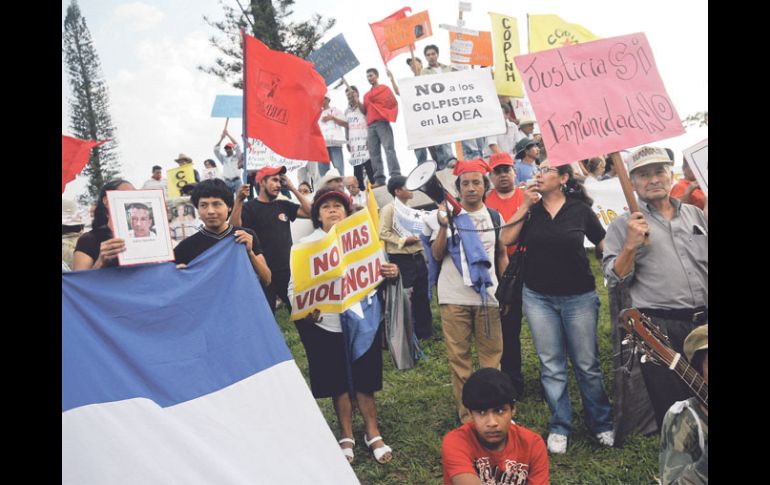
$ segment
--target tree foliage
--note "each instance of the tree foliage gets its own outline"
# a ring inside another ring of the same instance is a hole
[[[210,43],[222,53],[211,66],[198,66],[199,70],[212,74],[235,87],[242,90],[242,41],[240,33],[241,29],[257,38],[271,49],[290,53],[304,59],[314,50],[322,37],[335,23],[335,19],[324,19],[320,14],[315,14],[308,20],[300,22],[292,22],[287,19],[294,12],[289,8],[294,4],[294,0],[250,0],[248,3],[236,0],[237,8],[228,5],[222,0],[218,0],[224,11],[224,20],[213,20],[206,16],[202,17],[207,23],[222,33],[224,37],[211,36]]]
[[[682,121],[685,126],[693,126],[700,127],[708,125],[708,111],[702,111],[688,116]]]
[[[103,185],[118,174],[120,169],[117,153],[117,142],[115,138],[115,130],[109,112],[108,90],[102,75],[100,62],[85,20],[81,15],[77,2],[73,0],[67,9],[64,25],[63,42],[63,54],[66,62],[71,94],[69,102],[70,112],[70,128],[74,137],[89,140],[111,140],[91,151],[89,162],[81,173],[89,177],[87,192],[79,197],[81,203],[89,203],[96,198]]]

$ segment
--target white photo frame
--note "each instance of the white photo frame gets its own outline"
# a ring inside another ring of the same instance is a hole
[[[114,236],[125,240],[126,250],[118,255],[119,266],[124,266],[171,261],[175,259],[169,228],[168,217],[164,194],[162,189],[146,189],[142,190],[107,191],[107,199],[110,218],[110,223]]]

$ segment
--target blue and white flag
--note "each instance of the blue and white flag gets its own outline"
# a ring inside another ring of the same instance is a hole
[[[62,273],[62,484],[359,484],[340,449],[292,357],[266,301],[243,246],[231,239],[220,242],[191,262],[186,270],[177,270],[172,263]]]

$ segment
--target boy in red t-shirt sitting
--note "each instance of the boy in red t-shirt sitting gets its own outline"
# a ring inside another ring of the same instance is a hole
[[[462,394],[462,404],[471,411],[471,420],[446,434],[442,444],[442,458],[445,485],[495,485],[499,484],[536,485],[549,484],[549,463],[545,443],[540,435],[515,424],[512,420],[516,413],[516,391],[508,375],[494,368],[482,368],[473,374],[465,383]]]

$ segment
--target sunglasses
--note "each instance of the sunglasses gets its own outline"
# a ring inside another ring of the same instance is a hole
[[[500,174],[511,172],[513,171],[513,167],[509,165],[501,165],[503,166],[498,166],[493,169],[494,173],[499,175]]]

